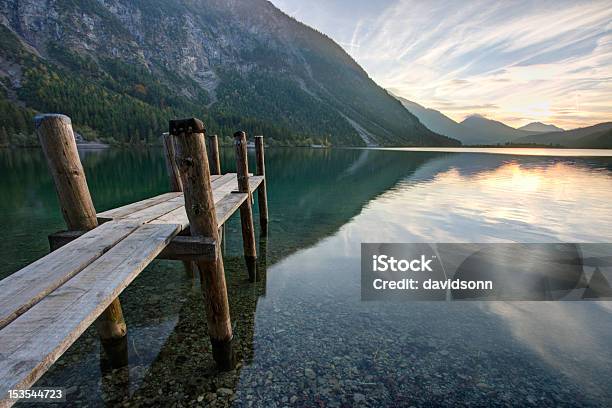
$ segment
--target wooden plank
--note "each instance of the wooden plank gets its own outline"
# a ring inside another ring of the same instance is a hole
[[[105,220],[124,217],[134,212],[145,209],[151,206],[164,202],[181,195],[181,192],[171,192],[152,197],[144,200],[129,204],[113,209],[108,210],[97,214],[98,219],[105,219]]]
[[[238,209],[242,203],[248,200],[248,193],[231,193],[218,203],[215,208],[217,217],[218,224],[223,225]]]
[[[146,223],[160,218],[165,219],[164,216],[171,213],[176,210],[184,212],[184,200],[183,195],[172,199],[165,202],[128,215],[124,218],[141,223]],[[220,201],[224,197],[232,192],[236,186],[236,178],[235,174],[227,174],[216,180],[217,181],[213,185],[213,198],[214,202]]]
[[[249,187],[251,194],[259,187],[264,180],[266,176],[250,176],[249,179]]]
[[[140,201],[102,212],[97,215],[99,220],[107,220],[125,217],[138,211],[144,210],[150,207],[182,196],[182,192],[169,192],[171,193],[166,193]],[[211,176],[213,188],[220,187],[229,182],[235,177],[235,174],[229,173],[225,175],[217,175]]]
[[[189,235],[177,236],[171,240],[169,244],[158,257],[158,259],[179,260],[186,260],[195,261],[203,259],[212,259],[214,256],[215,243],[211,238],[193,237]],[[51,247],[57,249],[75,240],[85,233],[82,231],[62,231],[50,235],[49,238]],[[241,202],[239,202],[235,206],[239,206]],[[166,222],[171,224],[174,222]]]
[[[168,243],[179,231],[179,225],[163,224],[151,224],[142,226],[67,282],[0,331],[0,406],[8,406],[15,401],[7,400],[7,390],[12,389],[22,389],[30,387],[68,348],[141,271],[165,248]]]
[[[246,199],[246,193],[239,193],[236,191],[237,187],[237,181],[234,177],[232,184],[225,185],[230,188],[231,194],[224,195],[228,190],[227,188],[219,189],[213,191],[213,196],[215,203],[215,207],[218,225],[224,224]],[[190,225],[184,207],[180,207],[150,222],[155,223],[174,223],[182,225],[182,228],[185,229]],[[264,179],[264,176],[253,176],[249,178],[249,185],[251,193],[255,191]]]
[[[184,199],[182,193],[180,196],[153,206],[144,209],[139,211],[134,212],[122,218],[122,219],[129,220],[133,222],[137,222],[143,224],[160,217],[176,209],[184,206]]]
[[[84,234],[81,238],[70,243],[14,273],[0,282],[0,328],[4,327],[39,301],[101,256],[111,247],[134,231],[138,225],[131,223],[108,222]]]
[[[172,239],[167,247],[158,255],[158,259],[180,260],[189,261],[214,260],[216,256],[216,243],[212,238],[195,236],[177,236]]]
[[[213,190],[219,189],[226,185],[234,180],[236,180],[236,173],[228,173],[218,178],[211,183]],[[219,177],[217,176],[211,176],[211,181],[214,177]]]
[[[215,196],[216,191],[213,195],[215,202],[215,211],[217,219],[217,222],[219,226],[226,222],[229,218],[249,196],[245,193],[231,193],[227,194],[222,197]],[[189,227],[189,222],[185,208],[183,206],[157,219],[151,221],[151,223],[169,223],[180,224],[184,230]]]
[[[97,214],[98,219],[103,220],[108,220],[116,218],[121,218],[133,213],[178,197],[182,196],[182,192],[169,192],[171,193],[166,193],[153,197],[133,203],[128,204],[123,206],[105,211]],[[212,182],[219,180],[220,184],[221,185],[230,180],[228,179],[218,180],[225,176],[216,175],[211,177]],[[231,178],[230,174],[226,175]]]
[[[143,224],[160,217],[180,207],[184,206],[184,199],[182,193],[173,193],[178,195],[165,201],[155,204],[149,206],[122,216],[122,218],[141,223]],[[235,174],[230,173],[219,177],[215,177],[215,181],[211,183],[213,187],[214,194],[219,195],[225,195],[232,191],[232,181],[236,179]]]

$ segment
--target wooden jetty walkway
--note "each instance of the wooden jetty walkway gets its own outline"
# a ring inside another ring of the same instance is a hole
[[[263,137],[256,136],[257,172],[252,176],[248,171],[246,133],[235,133],[236,173],[221,175],[217,135],[206,137],[203,123],[196,119],[170,121],[170,132],[163,135],[172,192],[96,214],[77,150],[70,119],[62,114],[37,115],[36,129],[53,177],[68,231],[49,235],[51,253],[0,281],[0,407],[10,406],[17,401],[8,398],[8,390],[30,388],[94,321],[106,354],[113,365],[118,367],[127,364],[126,326],[118,296],[153,259],[181,260],[188,268],[195,264],[200,275],[208,327],[214,360],[220,370],[234,369],[233,337],[220,241],[221,227],[235,211],[240,211],[246,265],[251,281],[256,280],[256,253],[252,204],[252,193],[258,192],[261,233],[265,234],[267,229],[267,200],[266,196]]]

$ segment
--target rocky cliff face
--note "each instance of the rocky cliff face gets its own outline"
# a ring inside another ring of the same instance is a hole
[[[354,145],[373,144],[396,145],[451,145],[453,141],[429,131],[397,101],[374,83],[354,60],[329,38],[287,16],[266,0],[0,0],[0,17],[1,29],[0,70],[6,97],[16,99],[37,110],[59,110],[72,115],[75,121],[99,131],[102,135],[135,132],[141,137],[149,130],[137,124],[114,123],[110,125],[100,122],[121,122],[117,116],[103,112],[104,106],[124,106],[135,117],[148,118],[154,133],[163,128],[165,120],[172,115],[202,115],[214,130],[225,132],[238,126],[254,131],[265,131],[280,140],[327,140],[335,144]],[[100,103],[72,103],[81,99]]]

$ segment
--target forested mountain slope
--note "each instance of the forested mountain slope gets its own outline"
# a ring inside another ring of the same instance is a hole
[[[227,138],[238,128],[266,135],[269,142],[288,144],[331,143],[337,145],[364,145],[365,141],[383,145],[453,145],[457,142],[429,131],[396,100],[371,80],[363,69],[331,39],[289,17],[265,0],[0,0],[0,75],[2,82],[0,113],[3,119],[19,111],[27,117],[31,110],[66,112],[85,136],[136,142],[152,142],[165,129],[169,118],[180,116],[202,117],[210,130]],[[12,133],[19,131],[15,124],[3,121],[3,126]]]

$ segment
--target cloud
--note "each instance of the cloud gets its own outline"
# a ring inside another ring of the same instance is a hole
[[[460,105],[452,102],[442,101],[435,102],[435,104],[439,106],[443,109],[447,111],[458,110],[467,110],[474,111],[491,110],[498,109],[497,105],[489,103],[490,104]]]
[[[295,15],[344,44],[345,48],[381,86],[393,89],[395,93],[428,107],[440,110],[457,120],[471,113],[480,113],[499,120],[508,120],[510,125],[519,126],[529,121],[553,122],[562,127],[574,128],[612,119],[612,8],[607,1],[582,2],[572,1],[478,1],[462,2],[442,0],[427,1],[389,0],[381,7],[365,6],[363,2],[317,0],[315,6],[304,8]],[[296,0],[281,0],[289,8],[301,4]]]

